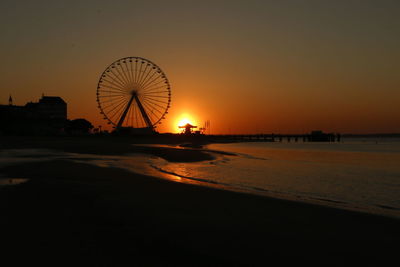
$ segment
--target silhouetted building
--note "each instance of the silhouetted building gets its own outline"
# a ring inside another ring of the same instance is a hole
[[[9,134],[55,134],[63,131],[67,120],[67,104],[61,97],[51,96],[44,96],[37,102],[30,102],[23,106],[13,105],[12,97],[10,96],[9,101],[9,105],[0,105],[0,133]]]
[[[38,103],[30,102],[25,105],[26,113],[33,118],[44,119],[67,119],[67,105],[65,101],[61,97],[49,96],[42,96]]]

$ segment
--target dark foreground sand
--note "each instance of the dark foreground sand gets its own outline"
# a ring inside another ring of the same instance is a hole
[[[376,266],[391,266],[399,262],[400,220],[288,201],[274,199],[173,182],[128,172],[120,169],[104,168],[62,160],[20,164],[1,169],[0,173],[9,177],[30,178],[29,182],[15,186],[0,186],[1,262],[1,266],[41,265],[65,266],[280,266],[284,264],[297,265],[304,263],[317,266],[359,266],[372,263]],[[209,159],[210,154],[197,151],[153,149],[147,152],[177,161]],[[75,147],[59,145],[53,140],[42,142],[42,146],[83,153],[102,153],[109,144],[105,144],[96,149],[95,142],[76,142]],[[22,141],[17,143],[3,142],[1,148],[35,147],[35,141]],[[112,153],[126,153],[117,149]]]

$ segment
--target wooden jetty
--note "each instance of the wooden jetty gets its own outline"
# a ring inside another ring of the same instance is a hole
[[[340,142],[341,138],[341,135],[336,133],[324,133],[320,131],[314,131],[308,134],[260,134],[226,135],[208,135],[216,140],[220,141],[243,142],[304,142]]]

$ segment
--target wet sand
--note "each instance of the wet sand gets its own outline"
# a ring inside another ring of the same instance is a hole
[[[282,200],[174,182],[132,173],[121,169],[105,168],[63,160],[55,160],[22,164],[4,167],[0,172],[8,177],[29,178],[29,182],[0,188],[0,224],[2,231],[1,242],[2,260],[11,262],[6,266],[39,263],[43,265],[66,266],[257,266],[306,263],[310,265],[337,266],[372,264],[386,266],[398,260],[398,246],[400,239],[400,220],[296,202]],[[1,148],[48,148],[77,153],[114,154],[134,152],[127,148],[125,141],[104,141],[84,139],[35,139],[23,138],[18,142],[2,139]],[[175,161],[192,161],[210,159],[212,154],[196,150],[153,149],[144,152]]]

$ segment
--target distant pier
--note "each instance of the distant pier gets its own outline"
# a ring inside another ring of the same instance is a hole
[[[341,135],[336,133],[324,133],[319,131],[315,131],[308,134],[250,134],[244,135],[246,134],[236,135],[208,135],[216,140],[224,141],[243,142],[341,142]]]

